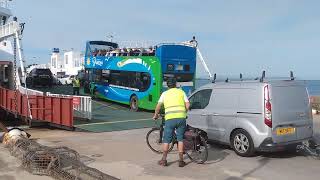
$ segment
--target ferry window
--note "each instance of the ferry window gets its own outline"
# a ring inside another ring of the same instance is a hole
[[[65,55],[65,64],[68,64],[68,55]]]
[[[209,103],[212,91],[211,89],[203,89],[205,90],[201,90],[197,92],[189,98],[190,103],[191,107],[191,109],[204,109]]]
[[[174,71],[174,65],[172,64],[168,64],[167,67],[167,71]]]
[[[163,81],[167,81],[168,78],[175,77],[175,75],[173,74],[164,74],[163,77]]]
[[[190,71],[190,65],[184,65],[184,70],[186,71]]]
[[[184,68],[184,66],[179,64],[178,66],[177,64],[175,70],[178,71],[182,71]]]
[[[163,77],[163,81],[168,81],[166,80],[170,77],[174,77],[176,78],[178,82],[188,82],[193,81],[193,79],[194,75],[190,73],[177,73],[175,74],[164,74]]]

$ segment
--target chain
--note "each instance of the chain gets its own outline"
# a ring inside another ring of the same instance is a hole
[[[17,48],[17,39],[18,38],[14,37],[14,45],[13,49],[14,53],[13,55],[14,55],[13,59],[14,57],[14,62],[13,66],[14,70],[14,92],[15,108],[15,118],[17,118],[18,109],[17,98],[17,70],[16,66],[17,67],[16,63],[18,62],[16,62],[17,56],[17,50],[16,52]]]

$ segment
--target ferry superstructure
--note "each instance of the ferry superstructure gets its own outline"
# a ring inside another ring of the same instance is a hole
[[[17,18],[13,16],[13,15],[9,7],[11,0],[0,0],[0,85],[7,88],[11,89],[15,88],[19,88],[21,82],[23,83],[25,78],[24,65],[24,61],[22,47],[21,43],[23,28],[24,30],[24,23],[19,23]],[[18,71],[19,68],[23,70],[18,72]],[[15,75],[15,68],[17,71]]]

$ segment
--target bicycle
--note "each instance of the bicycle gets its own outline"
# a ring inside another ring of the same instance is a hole
[[[302,142],[302,144],[297,146],[296,149],[297,152],[301,152],[301,151],[307,154],[308,155],[309,155],[316,159],[320,160],[320,145],[318,145],[313,141],[306,141]]]
[[[185,153],[191,161],[199,164],[203,164],[207,160],[208,156],[208,149],[206,133],[200,129],[194,128],[187,126],[187,129],[185,133],[184,144],[184,151]],[[147,134],[146,137],[146,141],[149,148],[154,152],[160,154],[163,152],[162,149],[162,141],[165,122],[164,116],[162,114],[161,116],[161,122],[160,126],[157,127],[157,120],[155,123],[155,127],[150,130]],[[173,133],[173,138],[171,144],[170,143],[168,152],[172,151],[173,148],[175,144],[179,145],[178,144],[175,131]]]

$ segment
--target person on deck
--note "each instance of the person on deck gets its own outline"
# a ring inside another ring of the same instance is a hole
[[[161,109],[162,105],[164,105],[165,113],[165,126],[163,140],[163,155],[162,159],[157,163],[162,166],[167,166],[167,160],[166,160],[170,143],[171,143],[174,130],[176,130],[176,134],[178,143],[179,157],[179,167],[184,167],[186,164],[183,159],[184,149],[183,141],[186,128],[186,121],[187,111],[190,106],[189,100],[188,100],[186,95],[183,90],[176,88],[176,78],[169,78],[167,81],[168,90],[162,93],[159,100],[157,105],[155,111],[153,118],[155,120],[159,118],[159,113]]]
[[[75,76],[75,77],[76,78],[72,79],[73,91],[73,95],[79,95],[80,85],[80,81],[78,77],[79,76]]]

